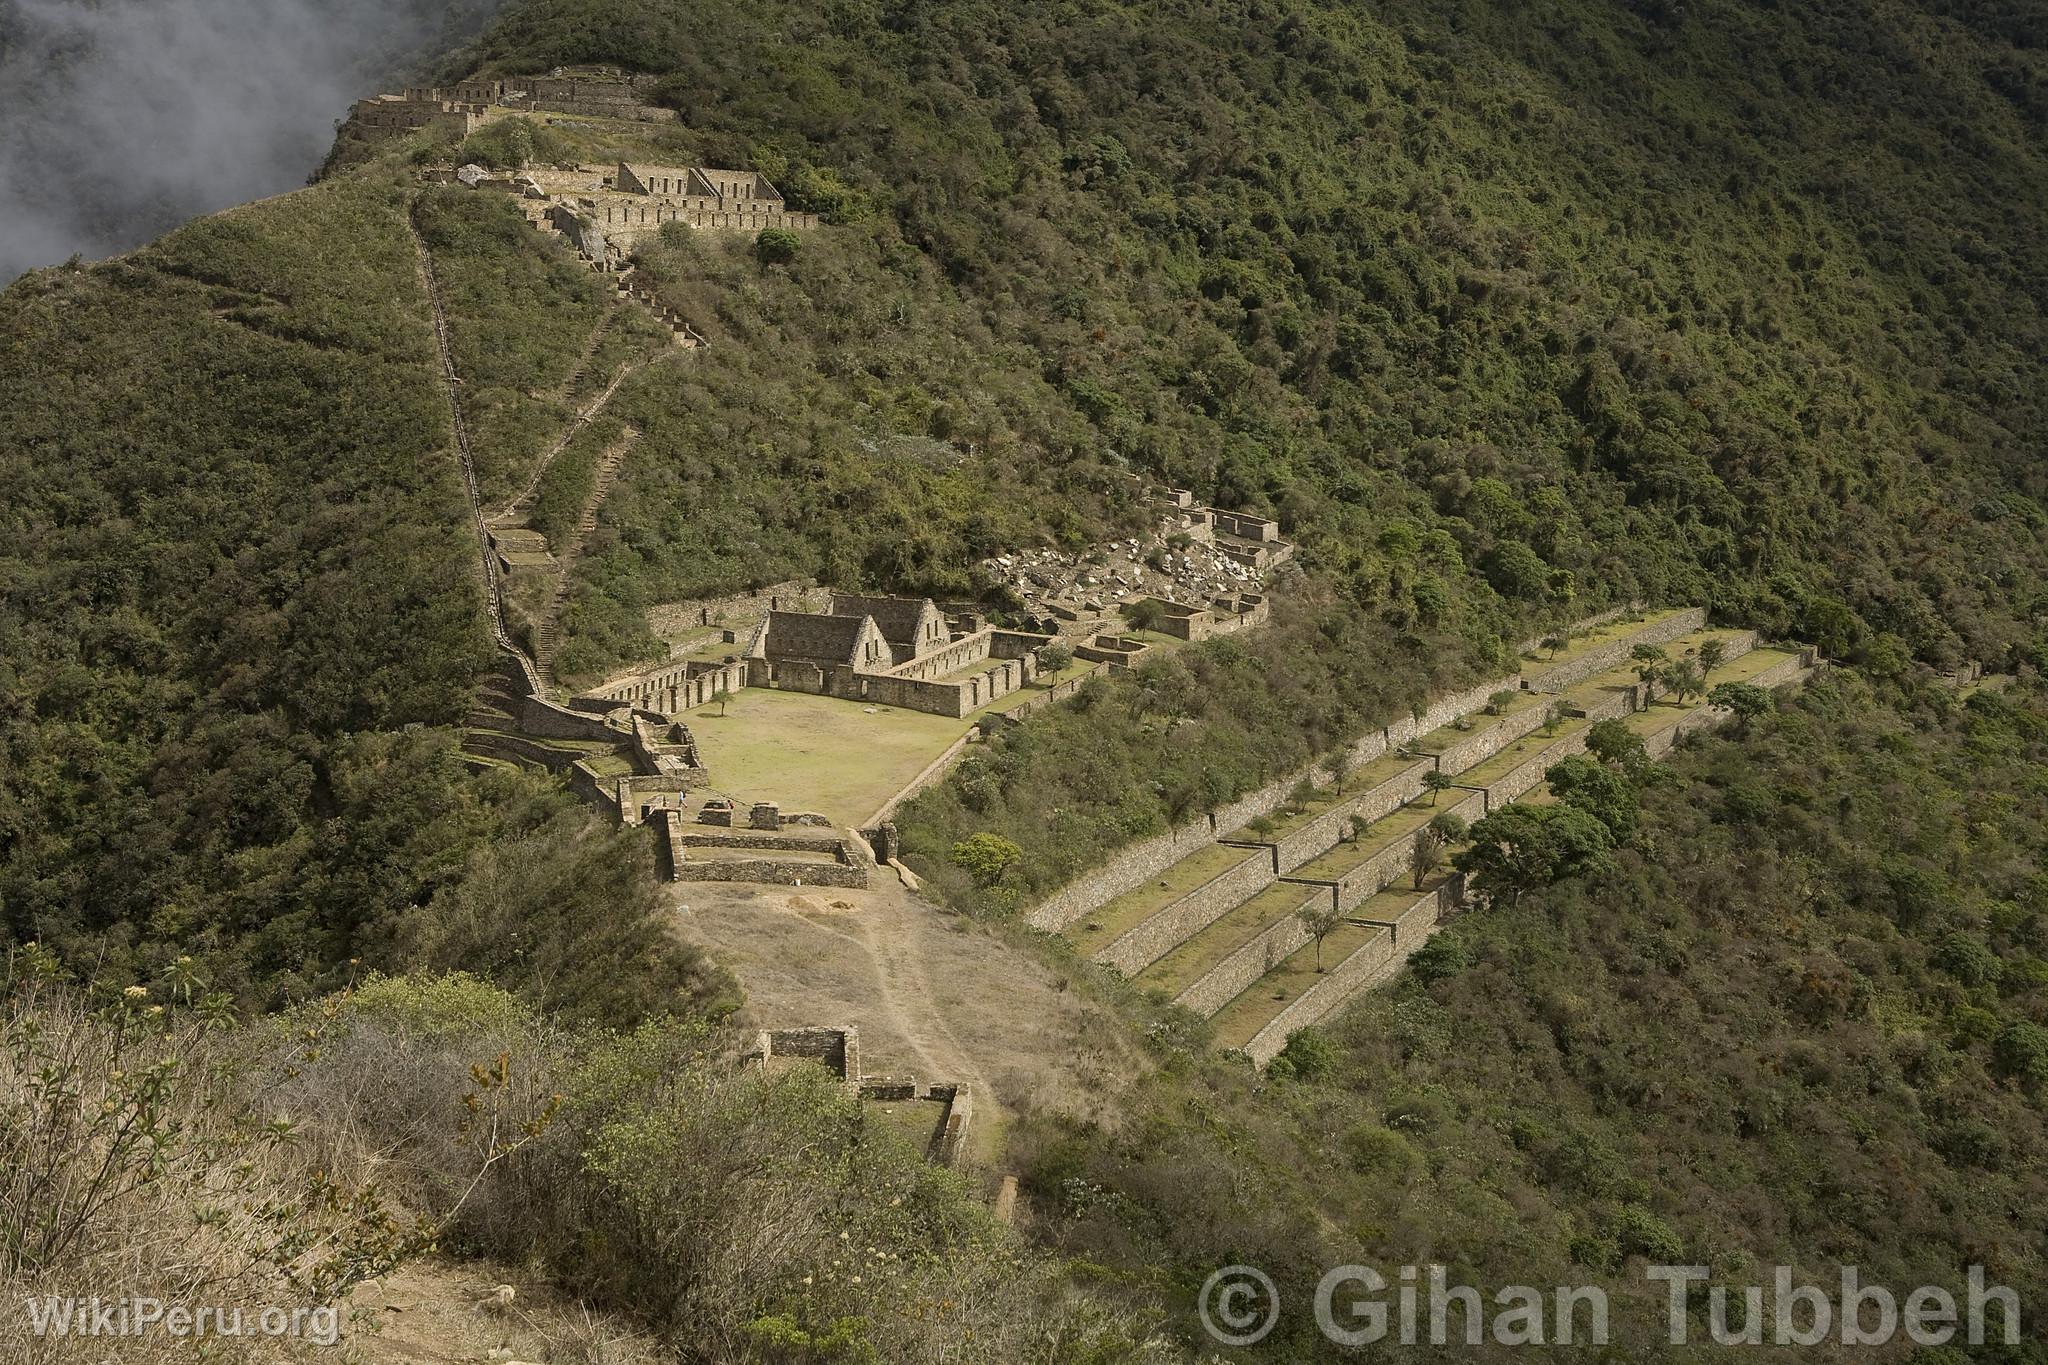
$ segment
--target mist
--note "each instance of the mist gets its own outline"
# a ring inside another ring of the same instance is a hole
[[[498,0],[0,0],[0,286],[30,268],[62,262],[76,253],[92,260],[132,249],[191,217],[302,186],[332,145],[336,123],[354,100],[397,82],[478,29]]]

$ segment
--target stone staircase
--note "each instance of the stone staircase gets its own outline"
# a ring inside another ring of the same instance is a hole
[[[614,297],[609,302],[605,315],[593,330],[570,373],[559,390],[564,401],[577,392],[590,379],[590,369],[600,348],[613,330],[620,316],[620,301]]]
[[[546,608],[533,624],[534,660],[544,676],[552,680],[554,657],[560,634],[560,616],[566,601],[570,576],[587,538],[597,527],[599,511],[613,483],[641,433],[636,428],[629,427],[601,454],[595,467],[593,485],[571,533],[554,551],[557,561],[556,580]]]

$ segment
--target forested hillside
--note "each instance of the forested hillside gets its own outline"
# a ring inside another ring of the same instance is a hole
[[[1446,1264],[1452,1284],[1605,1284],[1614,1298],[1615,1343],[1663,1343],[1665,1289],[1642,1278],[1644,1264],[1703,1264],[1721,1285],[1769,1284],[1772,1266],[1791,1265],[1800,1282],[1835,1286],[1846,1263],[1868,1283],[1945,1285],[1959,1293],[1968,1264],[2019,1293],[2023,1346],[1965,1352],[1910,1355],[1916,1361],[2040,1362],[2048,1190],[2040,1156],[2048,1137],[2048,809],[2048,716],[2039,688],[2017,696],[1866,683],[1839,671],[1746,732],[1683,747],[1605,813],[1634,832],[1596,866],[1451,922],[1394,985],[1368,995],[1328,1028],[1295,1036],[1271,1077],[1250,1081],[1168,1027],[1154,1033],[1168,1065],[1124,1096],[1120,1126],[1045,1116],[1015,1142],[1049,1236],[1072,1253],[1119,1267],[1137,1287],[1168,1267],[1182,1307],[1217,1266],[1252,1263],[1278,1279],[1283,1303],[1304,1304],[1329,1266]],[[1291,1311],[1263,1349],[1275,1360],[1321,1358],[1311,1316]],[[1705,1293],[1695,1291],[1692,1353],[1661,1348],[1630,1359],[1709,1359]],[[1361,1359],[1487,1359],[1464,1346],[1433,1354],[1389,1347]],[[1822,1348],[1800,1359],[1867,1358],[1867,1351]]]
[[[1279,510],[1353,602],[1403,624],[1448,615],[1475,635],[1573,592],[1709,600],[1731,615],[1844,650],[1885,635],[1928,659],[1998,655],[2040,610],[2043,280],[2044,81],[2039,17],[1940,7],[1572,4],[1342,7],[1307,4],[804,6],[543,1],[511,9],[476,55],[500,70],[599,60],[660,73],[687,130],[675,142],[720,164],[754,164],[866,245],[846,268],[903,306],[871,336],[882,354],[841,381],[864,389],[872,426],[1029,459],[1029,477],[1074,497],[1112,467],[1159,475],[1217,500]],[[1071,406],[1088,420],[999,440],[960,420],[974,393],[1023,366],[1053,392],[1010,391],[1000,419],[1010,427]],[[961,323],[924,302],[964,298],[988,339],[943,386],[919,367]],[[809,357],[777,335],[772,365],[801,377]],[[859,300],[835,299],[810,325],[860,319]],[[623,553],[607,585],[639,578],[645,553]],[[944,287],[923,284],[913,262],[936,266]]]
[[[355,1021],[325,1070],[288,1094],[331,1108],[313,1132],[354,1171],[405,1147],[421,1186],[405,1193],[449,1206],[469,1149],[452,1154],[414,1120],[455,1108],[466,1073],[522,1126],[464,1246],[527,1259],[694,1359],[938,1358],[977,1331],[1043,1324],[1049,1360],[1130,1359],[1161,1321],[1198,1346],[1190,1292],[1232,1261],[1262,1263],[1301,1301],[1338,1260],[1444,1261],[1484,1282],[1626,1277],[1635,1257],[1950,1282],[1971,1259],[2040,1304],[2042,1089],[2048,1083],[2041,672],[2048,668],[2048,25],[2037,6],[1544,0],[1535,4],[517,0],[448,75],[606,62],[657,76],[675,126],[639,125],[636,146],[679,163],[758,168],[825,225],[782,261],[739,236],[668,233],[636,275],[712,343],[686,363],[645,364],[549,473],[536,516],[562,525],[584,504],[598,452],[629,421],[641,434],[574,566],[557,662],[573,686],[659,650],[646,609],[812,574],[844,589],[985,591],[975,565],[1020,545],[1082,549],[1146,517],[1143,484],[1276,515],[1302,548],[1270,628],[1192,648],[1008,733],[901,819],[934,889],[993,917],[1118,845],[1282,774],[1435,692],[1499,668],[1526,638],[1640,597],[1814,643],[1845,665],[1787,713],[1685,749],[1668,780],[1586,776],[1624,824],[1581,865],[1465,917],[1390,990],[1288,1049],[1271,1076],[1216,1058],[1191,1020],[1097,978],[1074,981],[1126,1011],[1158,1066],[1096,1099],[1121,1120],[1021,1114],[1006,1157],[1022,1179],[1026,1258],[951,1179],[930,1181],[857,1111],[798,1081],[728,1083],[730,983],[665,924],[643,832],[602,829],[557,783],[464,771],[457,729],[494,657],[417,241],[431,251],[491,499],[574,419],[579,357],[606,288],[508,200],[418,179],[457,159],[600,158],[608,133],[500,123],[466,143],[409,140],[302,193],[201,221],[101,266],[36,271],[0,293],[0,931],[21,1077],[46,1031],[119,1044],[194,983],[252,1005]],[[1024,870],[999,888],[956,886],[940,869],[968,830],[1039,830]],[[903,1260],[871,1325],[831,1241],[859,1239]],[[758,1293],[704,1250],[739,1220],[761,1247]],[[1966,700],[1929,680],[1966,659],[2018,676]],[[758,1159],[739,1212],[706,1157]],[[369,970],[475,973],[330,995]],[[999,1326],[947,1316],[968,1296],[1017,1313]],[[1313,1347],[1295,1321],[1266,1348],[1294,1360]]]

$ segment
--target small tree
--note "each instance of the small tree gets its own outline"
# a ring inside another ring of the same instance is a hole
[[[1323,939],[1344,921],[1344,916],[1333,903],[1327,903],[1320,899],[1297,910],[1297,918],[1314,942],[1315,948],[1316,969],[1319,974],[1323,970],[1320,960],[1320,952]]]
[[[1311,1025],[1291,1033],[1285,1045],[1268,1065],[1267,1073],[1271,1078],[1313,1081],[1328,1073],[1336,1065],[1336,1049],[1325,1033]]]
[[[1727,645],[1725,640],[1719,637],[1714,637],[1703,641],[1698,650],[1698,658],[1702,680],[1709,678],[1712,672],[1726,660]]]
[[[1490,694],[1485,709],[1488,715],[1501,715],[1514,700],[1517,694],[1514,690],[1503,689]]]
[[[1673,695],[1678,704],[1682,706],[1693,696],[1700,695],[1704,689],[1704,678],[1696,658],[1689,654],[1683,658],[1665,663],[1660,672],[1660,679]]]
[[[1453,861],[1467,875],[1473,888],[1494,905],[1515,906],[1524,892],[1548,885],[1561,878],[1610,867],[1614,840],[1607,826],[1589,812],[1570,805],[1534,806],[1512,803],[1491,813],[1471,828],[1472,844]]]
[[[1154,598],[1145,597],[1122,607],[1122,614],[1131,629],[1139,631],[1153,631],[1160,625],[1164,614],[1164,605]]]
[[[1607,719],[1594,724],[1588,731],[1586,746],[1588,752],[1605,764],[1619,768],[1630,780],[1640,782],[1650,767],[1650,761],[1643,738],[1620,719]]]
[[[1736,717],[1738,730],[1746,735],[1754,720],[1772,710],[1776,700],[1767,689],[1752,683],[1721,683],[1713,686],[1707,696],[1708,703],[1729,711]]]
[[[1465,819],[1452,812],[1442,812],[1432,817],[1427,826],[1435,830],[1446,846],[1454,845],[1461,842],[1467,837],[1468,829]]]
[[[1416,832],[1411,848],[1410,861],[1414,889],[1420,891],[1428,877],[1440,867],[1444,861],[1445,843],[1442,834],[1432,824],[1426,824]]]
[[[1563,636],[1554,634],[1544,637],[1540,642],[1540,647],[1545,650],[1548,658],[1554,659],[1556,655],[1566,647],[1567,641]]]
[[[770,265],[789,263],[797,257],[802,245],[801,239],[796,232],[786,228],[766,228],[758,234],[755,243],[755,252],[757,260],[764,270]]]
[[[1668,661],[1668,655],[1662,647],[1639,643],[1631,649],[1631,656],[1636,662],[1636,675],[1645,688],[1645,704],[1654,701],[1655,689],[1661,680],[1663,671]]]
[[[1037,660],[1040,670],[1047,673],[1055,674],[1071,665],[1074,656],[1071,648],[1062,643],[1054,642],[1040,648],[1037,652]]]
[[[709,700],[716,703],[719,707],[719,715],[723,718],[726,714],[726,709],[733,695],[730,689],[725,687],[719,687],[711,696]]]
[[[1355,766],[1355,754],[1349,745],[1344,745],[1333,751],[1325,761],[1325,765],[1331,775],[1336,794],[1341,797],[1344,793],[1345,783]]]
[[[996,885],[1023,857],[1021,848],[1008,838],[984,830],[956,843],[951,852],[950,861],[965,870],[979,887],[986,888]]]
[[[1424,774],[1422,781],[1423,788],[1430,794],[1430,805],[1435,806],[1440,793],[1455,786],[1454,779],[1437,769]]]

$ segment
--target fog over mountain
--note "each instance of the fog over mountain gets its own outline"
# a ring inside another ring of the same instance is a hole
[[[29,268],[60,262],[76,252],[92,259],[127,250],[196,215],[297,187],[318,166],[349,103],[427,50],[438,50],[476,27],[496,4],[489,0],[0,0],[0,107],[6,110],[0,157],[0,284]]]

